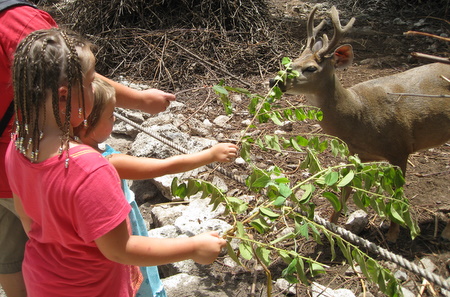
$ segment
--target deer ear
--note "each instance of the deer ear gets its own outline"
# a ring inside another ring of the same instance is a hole
[[[348,44],[340,46],[336,49],[334,53],[335,67],[338,68],[343,68],[348,67],[352,63],[354,56],[352,48],[352,46]]]
[[[313,54],[314,53],[318,51],[323,47],[323,43],[321,39],[320,39],[313,45],[312,50]]]

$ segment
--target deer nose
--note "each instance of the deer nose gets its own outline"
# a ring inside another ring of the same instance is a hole
[[[279,87],[282,92],[285,92],[286,91],[286,87],[282,81],[274,79],[270,79],[269,82],[269,87],[272,88],[275,86]]]

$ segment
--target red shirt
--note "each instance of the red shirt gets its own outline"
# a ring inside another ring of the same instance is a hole
[[[54,296],[79,297],[108,296],[115,297],[134,296],[136,283],[132,283],[139,277],[139,267],[124,265],[106,259],[97,247],[94,240],[104,235],[126,220],[131,209],[123,194],[120,178],[112,165],[100,154],[88,146],[79,145],[70,149],[70,161],[67,169],[64,165],[65,155],[53,157],[39,163],[32,163],[15,149],[12,141],[6,155],[6,169],[11,181],[11,188],[21,199],[25,213],[29,216],[32,222],[23,263],[23,273],[29,297],[43,297]]]
[[[34,31],[41,29],[46,29],[56,27],[56,23],[49,14],[41,10],[26,5],[14,7],[1,12],[0,15],[0,117],[4,117],[3,116],[13,98],[13,92],[11,76],[11,65],[14,52],[18,44],[25,36]],[[4,158],[10,138],[11,123],[0,137],[0,198],[12,198],[12,194],[9,187],[5,171]]]

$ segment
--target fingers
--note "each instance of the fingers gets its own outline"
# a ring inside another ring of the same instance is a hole
[[[229,150],[225,153],[227,154],[226,161],[229,162],[237,157],[238,153],[238,148],[237,146],[233,144],[229,144],[228,149]]]

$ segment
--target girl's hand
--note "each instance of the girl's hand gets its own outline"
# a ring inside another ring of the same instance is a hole
[[[156,114],[166,110],[172,101],[175,101],[176,97],[174,94],[168,93],[158,89],[145,89],[147,90],[139,91],[141,99],[139,110],[152,114]]]
[[[219,236],[218,232],[214,231],[209,232],[205,233],[189,238],[194,241],[193,242],[194,251],[191,259],[200,264],[210,264],[216,259],[220,252],[222,248],[226,246],[226,241]]]
[[[238,150],[237,146],[231,143],[219,143],[210,148],[211,152],[213,155],[213,159],[218,162],[229,162],[233,160],[233,159],[237,157]]]

